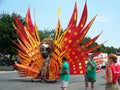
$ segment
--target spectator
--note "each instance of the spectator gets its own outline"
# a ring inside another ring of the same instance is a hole
[[[88,89],[89,84],[88,86],[89,82],[91,82],[91,89],[94,90],[94,84],[96,81],[96,62],[93,58],[93,55],[89,55],[89,57],[87,65],[87,70],[85,76],[85,90],[89,90]]]
[[[62,83],[61,88],[62,90],[66,90],[66,88],[68,84],[70,79],[70,74],[68,61],[67,63],[65,55],[62,59],[63,64],[61,70],[60,75],[61,85]]]
[[[120,65],[117,64],[117,58],[116,54],[110,54],[108,58],[106,70],[106,76],[102,76],[102,78],[106,80],[107,84],[106,85],[105,90],[120,90],[120,88],[118,84],[118,79],[120,72]]]

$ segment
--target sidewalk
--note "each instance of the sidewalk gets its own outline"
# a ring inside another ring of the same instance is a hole
[[[18,72],[15,70],[13,71],[0,71],[0,74],[5,73],[9,73]]]
[[[0,71],[13,71],[14,69],[13,65],[9,66],[0,66]]]

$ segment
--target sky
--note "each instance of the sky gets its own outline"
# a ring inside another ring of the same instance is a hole
[[[68,24],[73,11],[74,6],[75,2],[77,2],[78,12],[78,23],[81,16],[82,11],[85,3],[85,0],[0,0],[0,14],[4,13],[8,13],[10,14],[14,12],[22,16],[23,17],[25,17],[28,7],[30,7],[31,16],[33,21],[36,20],[37,25],[39,30],[50,29],[55,29],[57,24],[58,19],[57,10],[59,6],[61,9],[60,19],[62,28],[64,29],[66,28]],[[102,32],[102,34],[97,41],[98,44],[100,44],[107,40],[107,42],[103,45],[111,47],[112,46],[116,48],[119,48],[120,46],[120,38],[119,40],[120,32],[120,0],[87,0],[88,16],[87,22],[86,25],[97,13],[97,17],[91,28],[86,36],[88,36],[92,38]],[[34,18],[34,9],[36,12],[36,18]]]

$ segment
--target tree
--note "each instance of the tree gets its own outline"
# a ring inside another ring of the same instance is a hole
[[[46,29],[42,30],[39,31],[40,39],[43,40],[45,38],[50,38],[54,39],[56,31],[55,29],[50,29],[52,30]],[[61,29],[61,35],[63,33],[63,29]]]
[[[55,31],[55,29],[49,30],[50,29],[47,29],[39,31],[40,39],[43,40],[45,38],[50,38],[54,39]]]
[[[12,15],[5,13],[2,14],[0,14],[0,53],[4,55],[9,54],[10,56],[10,60],[12,57],[12,56],[17,54],[17,52],[15,50],[16,45],[12,42],[16,41],[18,36],[17,35],[12,24],[12,22],[15,23],[14,17],[13,13]],[[24,18],[23,18],[19,15],[17,15],[23,24],[24,24],[25,21]]]

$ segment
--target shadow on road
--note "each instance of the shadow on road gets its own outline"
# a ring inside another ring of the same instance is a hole
[[[18,78],[20,79],[16,78],[18,79],[13,79],[3,80],[9,82],[13,82],[18,83],[16,82],[26,83],[47,83],[45,84],[49,83],[47,84],[57,83],[61,81],[59,80],[52,81],[48,80],[47,80],[44,82],[43,82],[39,79],[35,79],[33,82],[31,79],[26,79],[22,78],[24,79]]]
[[[12,82],[24,82],[25,83],[26,82],[27,83],[32,81],[29,79],[9,79],[5,81]],[[36,82],[41,82],[37,80]]]
[[[99,84],[105,86],[107,84],[105,83],[101,84]]]

